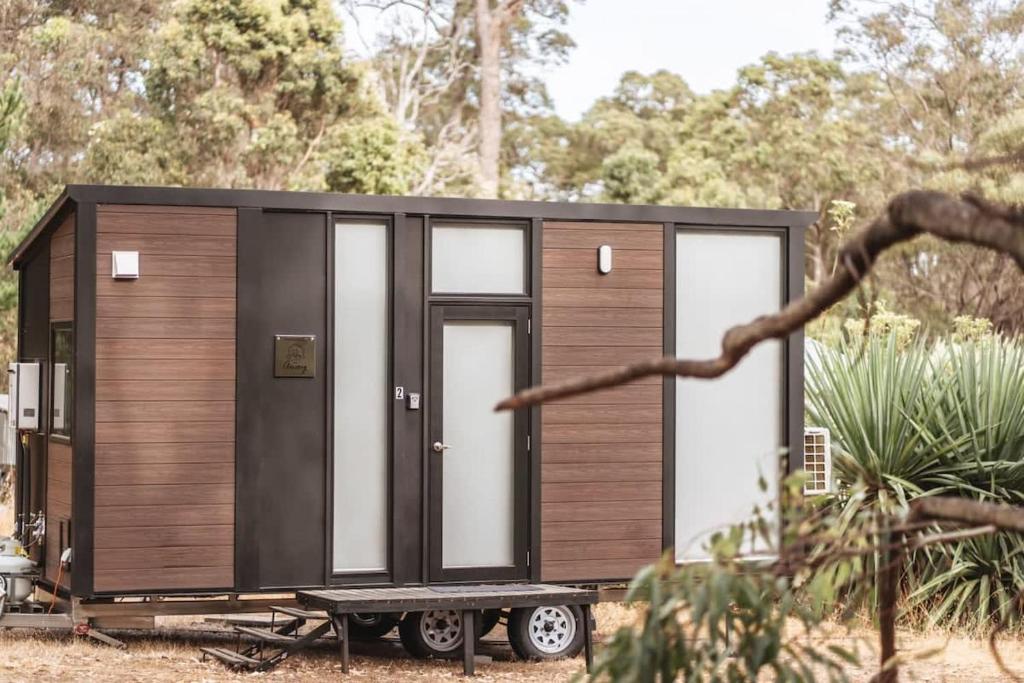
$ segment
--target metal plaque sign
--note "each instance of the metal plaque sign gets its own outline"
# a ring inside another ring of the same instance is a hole
[[[304,335],[275,335],[274,360],[274,376],[286,378],[315,378],[316,357],[315,352],[316,336]]]

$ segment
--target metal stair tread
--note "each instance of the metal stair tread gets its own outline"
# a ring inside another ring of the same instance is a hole
[[[294,636],[275,632],[265,628],[235,625],[234,628],[237,632],[251,636],[261,640],[270,642],[287,643],[295,642],[298,639]]]
[[[328,617],[326,613],[322,611],[310,611],[297,608],[281,606],[271,606],[270,610],[274,612],[280,613],[300,619],[311,619],[326,620]]]
[[[201,651],[229,664],[256,668],[262,663],[258,660],[227,649],[216,647],[200,647]]]

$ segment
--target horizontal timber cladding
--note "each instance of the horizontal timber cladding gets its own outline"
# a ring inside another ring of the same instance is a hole
[[[541,581],[621,580],[631,577],[640,567],[657,559],[662,552],[662,380],[654,376],[630,384],[547,404],[542,408],[541,525]],[[542,364],[543,382],[556,382],[663,354],[663,265],[664,229],[662,224],[574,222],[545,222],[543,227]],[[613,271],[602,276],[597,269],[597,248],[608,244],[613,250]]]
[[[73,320],[74,296],[75,218],[75,214],[71,213],[61,223],[52,235],[50,243],[50,321],[69,321]]]
[[[46,486],[45,501],[47,520],[45,550],[45,577],[64,586],[70,585],[70,573],[60,571],[60,555],[71,543],[72,447],[66,440],[50,438],[46,446]],[[73,321],[74,315],[75,212],[71,212],[60,223],[50,238],[49,262],[49,317],[51,323]],[[49,429],[48,418],[39,423]],[[46,339],[49,346],[51,333],[47,331]],[[49,379],[44,377],[43,381],[48,387]],[[44,399],[42,405],[48,405]]]
[[[153,206],[100,205],[97,212],[96,399],[94,589],[98,592],[222,589],[234,586],[235,389],[236,360],[236,213],[234,209]],[[115,280],[110,276],[112,251],[139,251],[140,277],[136,280]]]

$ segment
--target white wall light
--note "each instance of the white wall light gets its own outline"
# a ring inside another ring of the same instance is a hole
[[[115,279],[139,279],[139,252],[135,251],[112,251],[112,277]]]
[[[609,274],[612,270],[612,247],[609,245],[601,245],[598,249],[598,269],[600,274]]]

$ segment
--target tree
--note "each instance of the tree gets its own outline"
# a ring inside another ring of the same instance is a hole
[[[85,166],[98,175],[134,183],[149,182],[274,189],[332,189],[358,192],[405,191],[416,171],[414,143],[398,133],[341,54],[340,25],[326,0],[275,0],[271,2],[236,2],[229,0],[190,0],[180,3],[156,35],[144,75],[146,102],[140,109],[125,109],[98,126]],[[352,170],[365,167],[371,151],[378,167],[363,175]]]
[[[904,168],[903,186],[918,186],[950,192],[971,191],[1008,204],[1024,201],[1024,174],[1019,164],[963,164],[964,160],[998,157],[1021,139],[1024,104],[1024,13],[1017,2],[978,0],[948,0],[869,2],[862,0],[832,0],[831,15],[846,46],[844,58],[853,68],[875,74],[888,96],[871,118],[871,125],[882,132],[893,164]],[[880,266],[880,277],[905,309],[932,326],[946,327],[957,314],[990,318],[1000,332],[1018,332],[1024,329],[1021,302],[1024,297],[1024,279],[1004,256],[927,240],[906,249],[897,250]],[[867,213],[878,208],[866,206]]]
[[[371,11],[378,34],[369,43],[370,60],[387,105],[402,126],[424,135],[429,161],[418,190],[424,193],[453,192],[488,197],[517,193],[515,175],[509,173],[519,160],[505,133],[551,108],[544,86],[532,73],[532,68],[562,61],[574,43],[562,29],[569,12],[566,0],[415,0],[397,3],[384,0],[344,0],[350,14],[357,18]],[[467,163],[467,151],[473,155],[472,164]]]

